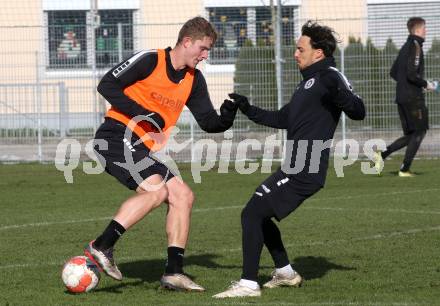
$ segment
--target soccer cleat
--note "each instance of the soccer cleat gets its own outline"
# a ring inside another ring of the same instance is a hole
[[[409,171],[399,171],[398,176],[401,177],[414,177],[417,176],[413,173]]]
[[[279,273],[276,273],[276,270],[272,272],[272,279],[264,284],[263,287],[266,288],[275,288],[284,286],[299,287],[300,287],[303,281],[302,277],[295,271],[293,275],[291,276],[286,276]]]
[[[206,289],[192,281],[189,277],[184,274],[176,273],[172,274],[164,274],[161,278],[160,280],[161,288],[172,290],[181,291],[195,291],[199,292],[206,291],[204,290]]]
[[[381,151],[376,151],[378,152],[375,152],[373,157],[374,167],[376,171],[377,175],[379,175],[380,176],[384,167],[384,161],[381,154]]]
[[[238,281],[234,281],[229,288],[225,291],[217,294],[212,297],[215,298],[220,298],[241,297],[259,297],[261,296],[261,292],[260,288],[254,289],[252,289],[246,286],[241,285]]]
[[[122,280],[122,274],[116,265],[113,258],[113,247],[103,251],[96,249],[93,245],[94,241],[90,241],[84,250],[84,254],[89,258],[103,271],[109,276],[117,280]]]

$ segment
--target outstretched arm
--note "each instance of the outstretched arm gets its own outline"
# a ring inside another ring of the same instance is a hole
[[[233,124],[236,114],[238,108],[235,104],[228,100],[224,101],[220,108],[220,114],[219,116],[214,108],[207,89],[206,81],[200,71],[196,70],[196,77],[194,87],[192,91],[191,96],[186,105],[194,116],[201,129],[209,133],[216,133],[223,132],[229,129]]]
[[[274,128],[281,129],[287,129],[288,123],[288,114],[286,105],[279,110],[275,111],[268,111],[252,105],[251,106],[247,98],[247,97],[234,93],[229,94],[229,95],[239,107],[243,114],[245,114],[249,119],[258,124]]]

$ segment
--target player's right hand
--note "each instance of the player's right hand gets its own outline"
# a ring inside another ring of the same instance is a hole
[[[150,123],[153,127],[157,129],[158,127],[162,130],[165,126],[165,122],[161,115],[155,112],[153,112],[145,116],[149,118],[147,118],[144,120]]]
[[[440,92],[440,86],[438,81],[427,81],[427,85],[426,90],[431,91],[433,91]]]

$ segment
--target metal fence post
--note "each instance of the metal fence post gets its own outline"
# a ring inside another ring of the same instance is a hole
[[[347,152],[346,143],[346,116],[344,112],[342,112],[342,118],[341,116],[342,126],[342,142],[343,146],[342,153],[343,157],[346,157]],[[344,75],[345,69],[344,61],[345,59],[344,54],[344,50],[343,46],[340,50],[341,62],[341,71]]]
[[[38,161],[41,163],[43,159],[42,146],[42,121],[41,123],[42,117],[42,92],[40,76],[39,57],[39,52],[37,51],[35,52],[36,62],[36,97],[35,95],[36,101],[37,124],[37,149]]]
[[[98,75],[97,76],[96,55],[96,30],[99,26],[100,21],[98,13],[98,4],[97,0],[90,0],[90,26],[89,24],[90,32],[91,46],[90,51],[92,70],[92,81],[93,101],[94,123],[93,127],[95,132],[99,125],[100,120],[98,112],[99,108],[98,103],[98,98],[96,89],[97,85],[97,81]]]
[[[275,56],[276,72],[277,94],[277,102],[278,110],[280,110],[283,104],[283,90],[284,88],[282,75],[283,73],[282,69],[282,65],[285,61],[282,57],[282,38],[281,40],[282,33],[281,28],[282,30],[282,7],[281,0],[277,0],[277,5],[276,16],[272,16],[272,20],[274,21],[275,31]],[[278,131],[281,147],[284,147],[285,139],[285,134],[283,128]],[[281,160],[282,158],[285,156],[281,156]]]
[[[120,23],[117,24],[118,34],[118,38],[117,36],[118,42],[118,61],[119,63],[122,62],[123,58],[123,50],[122,46],[123,42],[123,37],[122,24]]]
[[[65,138],[66,134],[66,131],[68,127],[67,104],[66,97],[66,91],[64,82],[59,82],[58,84],[59,100],[59,122],[60,138]]]

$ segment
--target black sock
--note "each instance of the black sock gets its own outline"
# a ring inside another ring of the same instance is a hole
[[[117,241],[122,235],[125,231],[125,228],[115,220],[112,220],[102,234],[97,238],[93,244],[94,247],[100,250],[105,250],[110,248],[114,246]]]
[[[168,257],[165,270],[165,273],[169,274],[178,273],[183,273],[183,261],[184,251],[186,251],[182,248],[172,246],[167,248]]]

